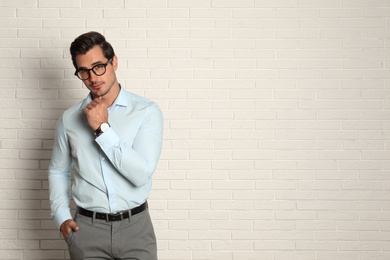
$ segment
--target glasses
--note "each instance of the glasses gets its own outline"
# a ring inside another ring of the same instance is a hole
[[[108,64],[112,62],[112,59],[110,59],[106,62],[108,63],[98,64],[94,66],[90,69],[82,68],[76,70],[74,74],[76,76],[80,79],[82,80],[86,80],[90,78],[90,74],[91,70],[96,76],[101,76],[106,73],[106,68],[108,65]]]

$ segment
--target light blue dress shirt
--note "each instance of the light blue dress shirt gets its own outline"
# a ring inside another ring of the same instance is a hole
[[[83,101],[65,111],[59,119],[57,123],[51,162],[49,166],[50,199],[52,214],[58,227],[66,220],[72,218],[69,205],[71,192],[77,206],[93,211],[108,213],[130,209],[140,205],[145,202],[149,195],[152,182],[152,176],[157,164],[160,155],[162,144],[163,121],[161,111],[155,103],[144,98],[128,92],[121,88],[120,92],[114,103],[108,109],[110,128],[105,132],[96,138],[88,123],[83,110],[92,100],[90,95]],[[70,187],[71,172],[74,172],[72,188]]]

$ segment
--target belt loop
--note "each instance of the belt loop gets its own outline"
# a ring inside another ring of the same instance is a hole
[[[92,217],[92,223],[93,225],[96,217],[96,213],[94,210]]]
[[[132,216],[131,210],[130,208],[128,211],[129,216],[128,219],[128,220],[130,224]]]

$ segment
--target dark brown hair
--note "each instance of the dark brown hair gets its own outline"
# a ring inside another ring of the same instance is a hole
[[[101,47],[103,52],[103,54],[108,60],[114,58],[115,54],[114,50],[110,43],[106,41],[105,37],[101,34],[97,32],[92,31],[81,35],[75,39],[72,43],[70,47],[70,51],[72,59],[73,64],[77,71],[77,69],[78,69],[76,61],[76,56],[80,54],[84,54],[86,53],[95,46],[97,45]]]

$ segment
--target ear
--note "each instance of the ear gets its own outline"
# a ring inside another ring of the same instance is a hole
[[[117,70],[118,66],[118,59],[116,55],[114,55],[114,57],[112,59],[112,64],[115,71]]]

